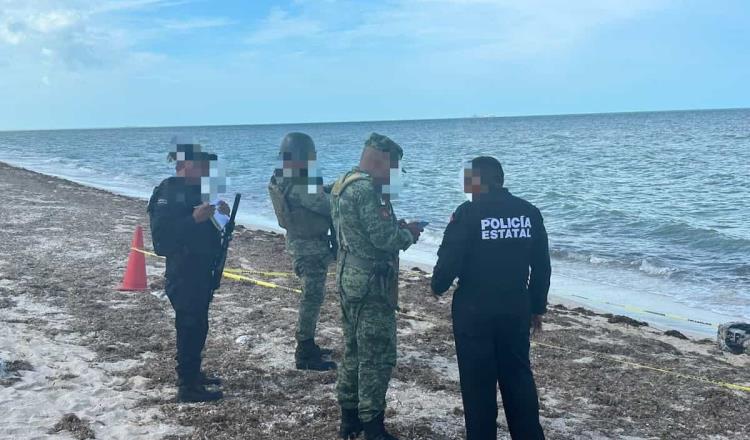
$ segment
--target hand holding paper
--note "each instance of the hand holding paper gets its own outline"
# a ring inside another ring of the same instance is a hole
[[[222,200],[218,199],[211,203],[211,205],[217,207],[212,217],[212,221],[216,228],[220,230],[223,230],[230,218],[231,210],[226,202]]]

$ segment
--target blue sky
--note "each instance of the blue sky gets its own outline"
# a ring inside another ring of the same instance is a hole
[[[750,107],[750,2],[743,0],[517,0],[295,0],[291,1],[149,0],[0,0],[0,129],[15,129],[268,123],[465,117],[475,115],[514,115],[737,107]]]

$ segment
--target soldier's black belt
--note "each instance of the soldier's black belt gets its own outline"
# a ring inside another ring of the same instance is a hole
[[[341,250],[341,254],[340,258],[344,266],[351,264],[362,269],[367,271],[371,271],[375,268],[385,266],[390,264],[389,260],[380,260],[365,258],[343,250]]]

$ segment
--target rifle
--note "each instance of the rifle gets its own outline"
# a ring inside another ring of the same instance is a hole
[[[241,194],[237,193],[235,196],[229,220],[224,227],[221,242],[221,250],[213,265],[212,274],[212,290],[219,289],[227,257],[229,242],[231,241],[235,225],[235,219],[241,198]]]

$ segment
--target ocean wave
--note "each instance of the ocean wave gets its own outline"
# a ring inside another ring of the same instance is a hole
[[[638,266],[638,270],[649,275],[665,277],[669,278],[674,274],[680,272],[680,270],[676,268],[662,265],[656,264],[652,262],[647,259],[643,259]]]
[[[732,269],[732,272],[737,276],[745,278],[750,277],[750,264],[742,264]]]
[[[748,134],[723,134],[722,133],[721,138],[731,140],[741,140],[750,139],[750,133]]]
[[[668,224],[660,225],[652,228],[645,233],[646,236],[659,240],[666,240],[672,243],[677,244],[684,245],[690,248],[713,251],[722,254],[729,252],[743,252],[750,256],[750,239],[734,236],[712,228],[708,228],[696,227],[683,222],[675,222]]]
[[[642,257],[628,260],[623,258],[609,257],[599,256],[591,253],[567,250],[552,249],[549,254],[555,259],[590,264],[594,266],[603,266],[607,267],[632,270],[635,269],[647,275],[666,278],[670,278],[677,274],[684,273],[684,270],[659,262],[652,258]]]

